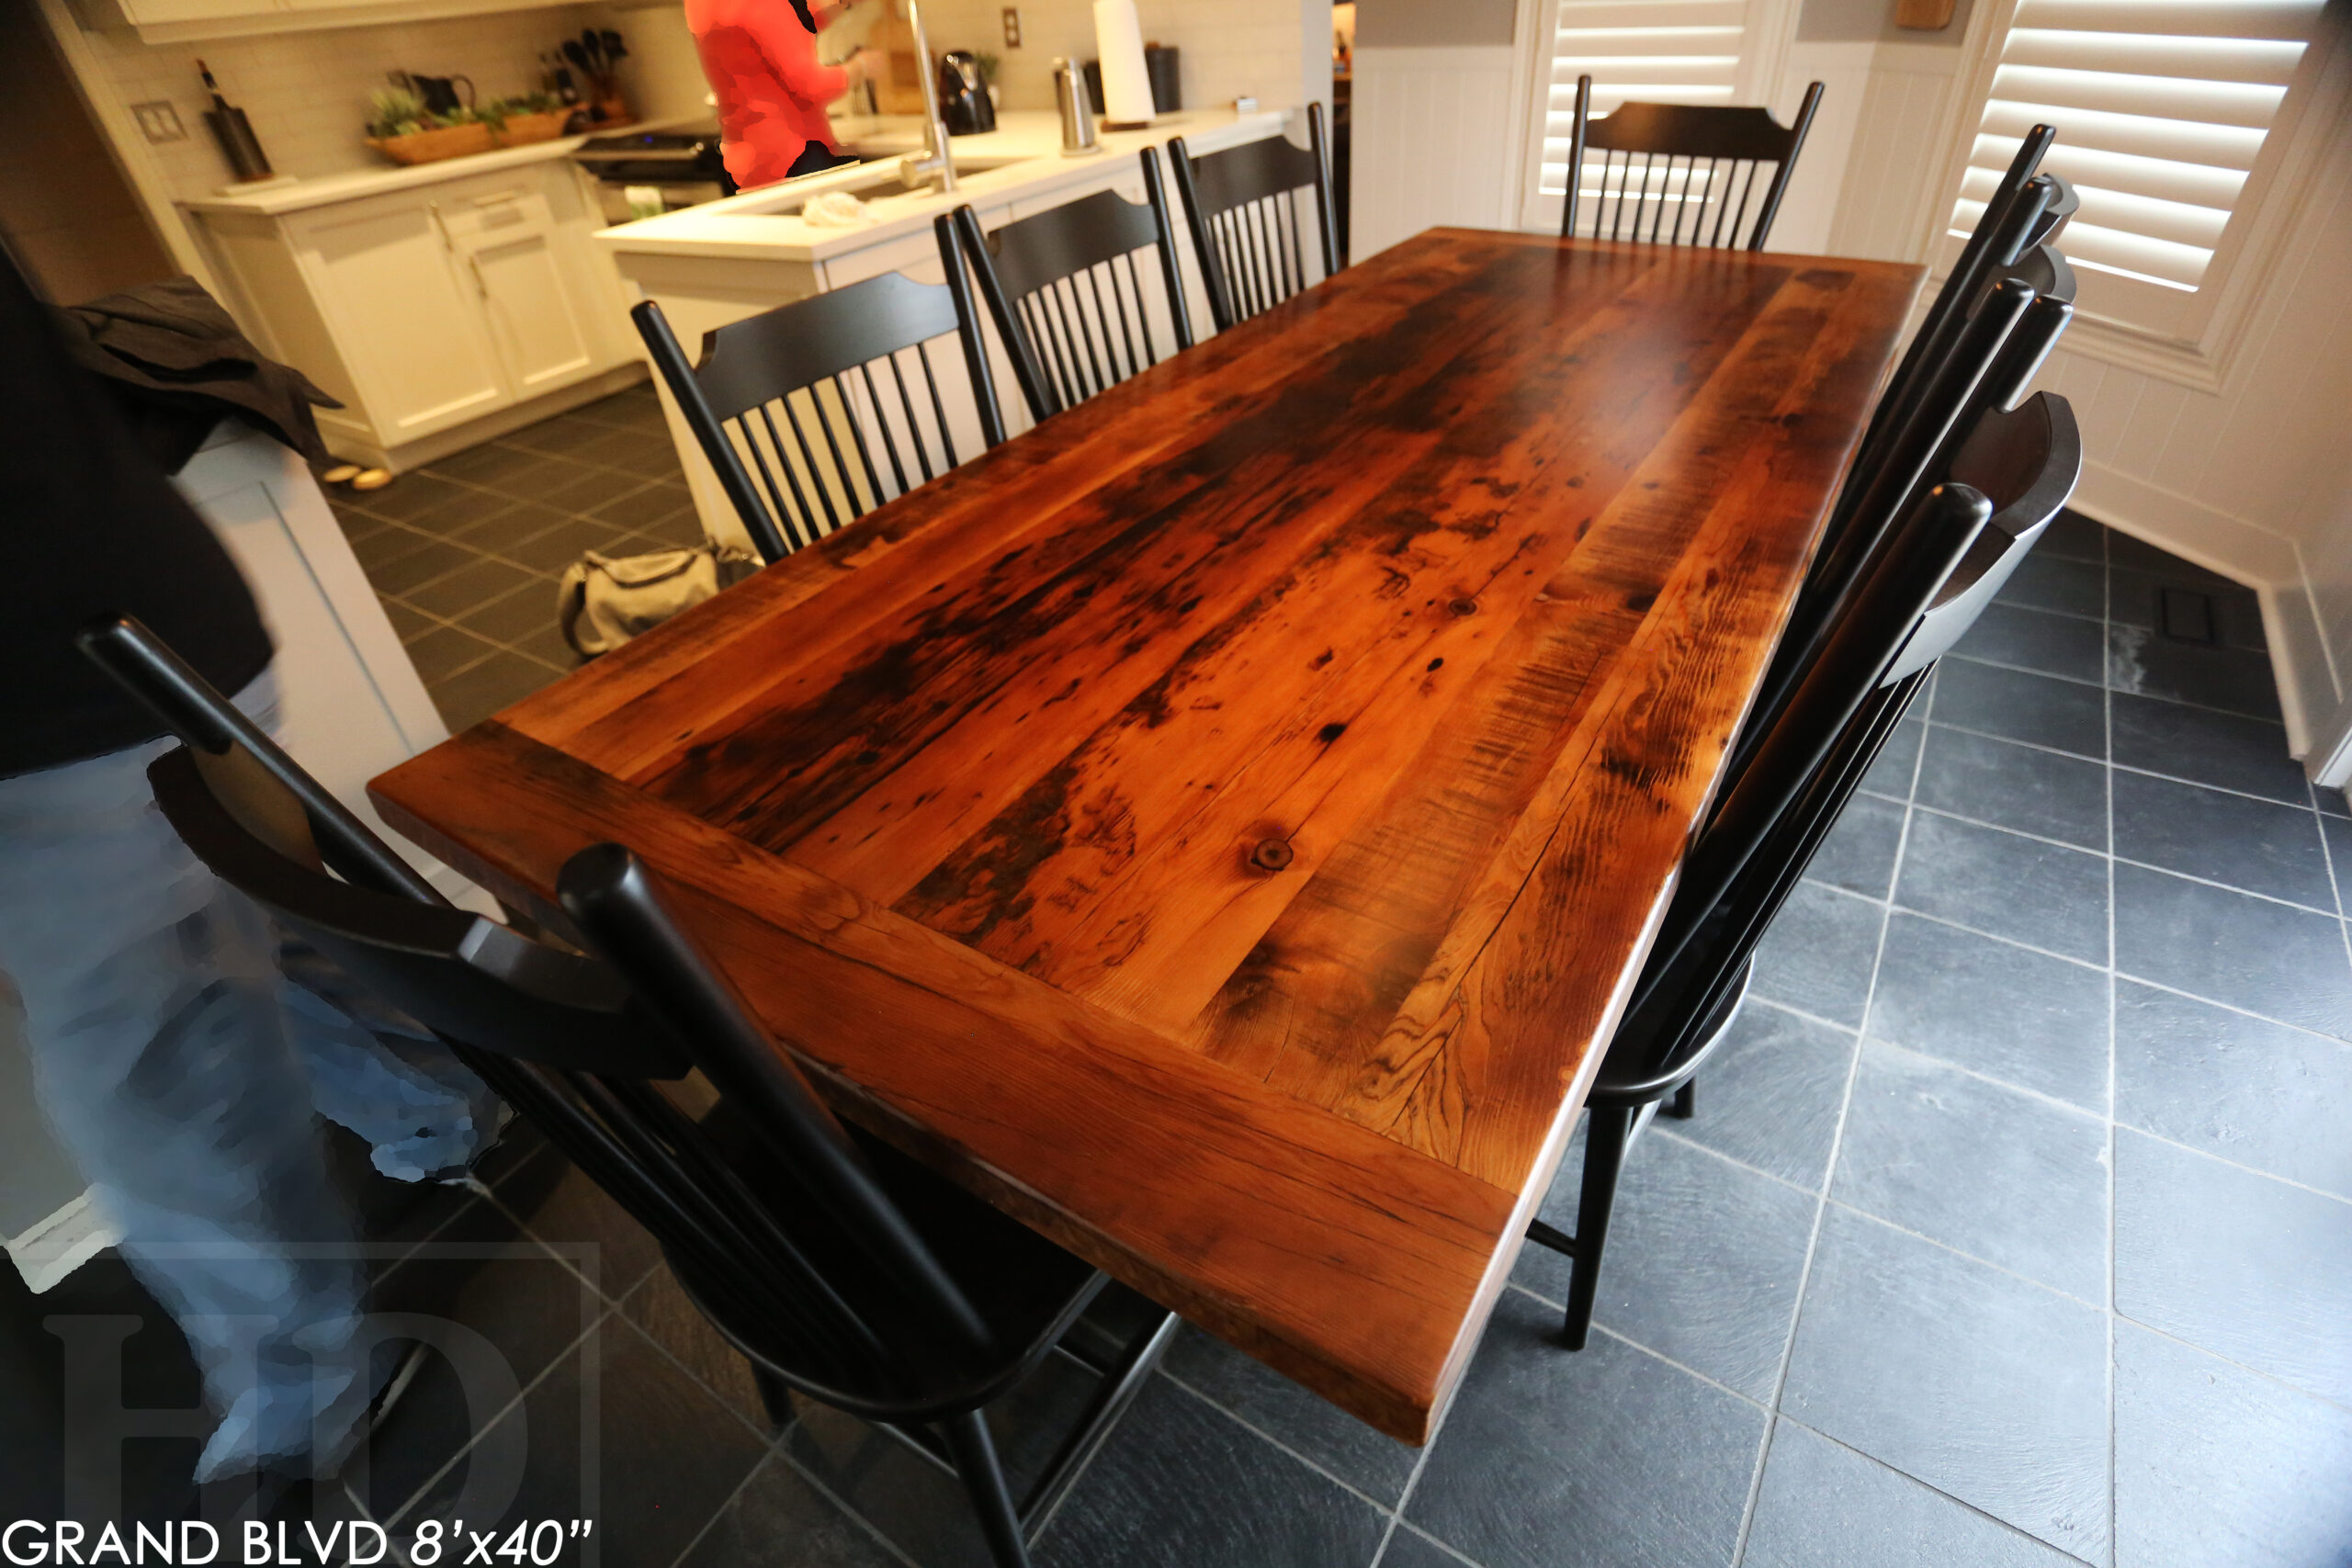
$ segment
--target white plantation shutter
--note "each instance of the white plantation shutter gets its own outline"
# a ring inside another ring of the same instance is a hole
[[[2322,0],[2018,0],[1951,221],[1955,237],[1973,230],[2021,136],[2038,121],[2053,125],[2058,138],[2043,166],[2074,183],[2083,205],[2059,243],[2075,265],[2121,283],[2084,282],[2084,307],[2131,320],[2147,313],[2131,308],[2149,288],[2185,295],[2199,288],[2298,64],[2321,21]]]
[[[1594,78],[1593,113],[1604,116],[1624,100],[1727,105],[1758,98],[1744,91],[1754,0],[1560,0],[1549,9],[1555,18],[1548,71],[1539,82],[1539,178],[1529,185],[1527,221],[1533,226],[1556,228],[1572,138],[1577,79],[1587,73]],[[1599,176],[1599,157],[1592,155],[1588,189]]]

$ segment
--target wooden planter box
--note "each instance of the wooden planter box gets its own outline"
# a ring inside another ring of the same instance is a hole
[[[368,138],[368,143],[399,164],[413,165],[492,151],[496,144],[489,126],[478,123],[447,128],[438,128],[390,138]]]

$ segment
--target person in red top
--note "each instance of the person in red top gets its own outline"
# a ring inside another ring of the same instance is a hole
[[[847,10],[854,0],[820,0],[812,12],[808,0],[686,0],[685,14],[707,79],[717,99],[726,169],[738,186],[749,189],[843,162],[830,143],[826,106],[875,74],[880,64],[878,51],[862,49],[838,66],[826,66],[819,60],[817,32]]]

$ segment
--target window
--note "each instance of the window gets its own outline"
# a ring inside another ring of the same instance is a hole
[[[2074,183],[2083,206],[2060,243],[2083,276],[2080,302],[2088,312],[2160,331],[2178,330],[2189,319],[2184,306],[2207,280],[2216,253],[2321,16],[2322,0],[2018,0],[2007,31],[1951,219],[1950,251],[1972,230],[2023,133],[2039,121],[2055,126],[2058,139],[2043,166]]]
[[[1538,72],[1530,163],[1539,173],[1527,186],[1523,220],[1530,228],[1558,230],[1577,77],[1588,73],[1594,78],[1593,114],[1604,117],[1624,100],[1709,104],[1757,102],[1769,96],[1747,85],[1762,73],[1749,40],[1792,31],[1793,9],[1765,0],[1559,0],[1544,10],[1553,26],[1552,45]],[[1594,159],[1587,188],[1598,188],[1599,161]]]

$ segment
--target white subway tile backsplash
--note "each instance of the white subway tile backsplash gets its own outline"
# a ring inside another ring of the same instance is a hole
[[[123,103],[164,99],[173,103],[190,132],[187,140],[151,148],[175,198],[209,195],[229,180],[229,171],[200,117],[209,104],[194,65],[199,56],[208,62],[230,102],[243,108],[278,173],[311,178],[381,164],[381,156],[365,144],[363,130],[369,96],[394,68],[469,77],[483,99],[532,90],[540,80],[538,55],[602,15],[587,6],[550,7],[464,17],[160,45],[147,45],[127,31],[91,32],[85,37]]]

